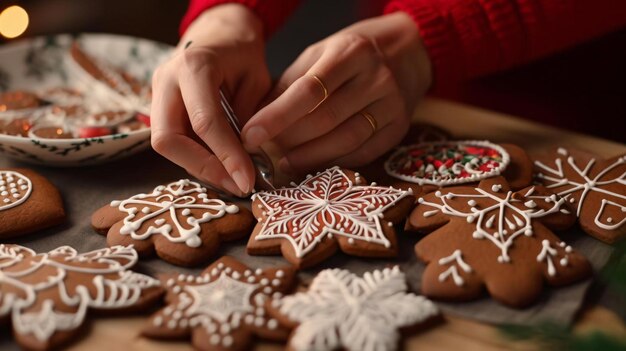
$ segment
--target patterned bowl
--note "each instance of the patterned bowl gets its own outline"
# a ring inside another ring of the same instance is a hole
[[[69,48],[74,40],[78,40],[82,48],[94,56],[104,58],[113,65],[119,67],[137,78],[149,82],[153,71],[170,53],[172,48],[167,45],[139,38],[107,34],[81,34],[77,36],[63,34],[23,40],[5,45],[0,47],[0,91],[26,90],[35,92],[59,86],[78,87],[84,83],[84,78],[77,74],[75,65],[69,56]],[[33,137],[22,137],[0,134],[0,155],[31,163],[53,166],[83,166],[107,162],[134,154],[149,147],[150,129],[145,128],[125,133],[91,138],[59,139],[49,139]]]

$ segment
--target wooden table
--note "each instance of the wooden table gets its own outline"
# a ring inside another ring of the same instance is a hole
[[[620,153],[626,152],[626,145],[544,126],[521,119],[488,111],[439,100],[427,99],[415,113],[416,120],[436,125],[450,131],[453,135],[492,140],[498,142],[509,142],[521,145],[530,151],[543,149],[547,147],[559,145],[582,148],[608,157]],[[502,337],[497,330],[492,326],[445,315],[444,323],[413,336],[406,343],[407,349],[424,351],[435,350],[535,350],[537,346],[526,342],[515,343]],[[87,337],[72,345],[71,350],[166,350],[171,351],[192,349],[187,342],[156,342],[139,336],[139,333],[148,316],[127,318],[98,318],[93,320],[92,328]],[[620,318],[613,312],[603,307],[591,306],[584,309],[574,326],[575,331],[581,333],[598,330],[617,335],[626,335],[626,327]],[[256,350],[281,350],[283,346],[265,343],[257,345]]]

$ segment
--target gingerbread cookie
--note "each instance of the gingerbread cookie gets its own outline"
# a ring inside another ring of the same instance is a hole
[[[438,309],[433,303],[422,296],[418,296],[408,292],[405,276],[397,267],[368,272],[361,278],[346,270],[338,269],[327,269],[320,272],[314,279],[308,290],[276,300],[271,304],[272,308],[271,313],[282,323],[295,329],[290,337],[288,349],[297,351],[314,350],[396,350],[400,342],[399,330],[424,324],[438,315]]]
[[[256,226],[247,246],[248,253],[258,255],[282,253],[287,260],[299,267],[306,267],[316,264],[332,255],[339,248],[347,254],[366,257],[393,257],[398,253],[394,225],[403,221],[413,205],[414,199],[410,192],[366,183],[365,179],[358,174],[338,167],[333,167],[314,176],[308,176],[300,185],[293,183],[293,187],[270,191],[259,192],[253,195],[252,209],[259,222]]]
[[[135,195],[125,200],[113,201],[95,212],[92,217],[92,226],[98,233],[107,234],[108,246],[133,244],[140,255],[152,254],[155,250],[159,257],[171,263],[184,266],[191,266],[206,262],[216,251],[221,241],[229,241],[242,238],[249,234],[254,224],[254,218],[248,209],[220,200],[217,194],[195,182],[184,179],[162,186],[157,186],[151,193]]]
[[[62,223],[65,219],[65,213],[61,197],[57,189],[46,179],[32,170],[19,168],[15,169],[0,169],[0,238],[8,238],[32,232]]]
[[[138,80],[122,70],[113,66],[109,63],[92,56],[84,51],[76,41],[71,47],[70,52],[71,56],[76,63],[95,80],[104,83],[106,86],[122,96],[129,98],[140,98],[145,99],[149,94],[149,86]]]
[[[26,137],[33,126],[33,123],[30,118],[26,117],[16,117],[18,118],[4,119],[0,119],[0,134],[10,135],[13,136]]]
[[[30,92],[22,91],[10,91],[8,92],[0,93],[0,113],[3,112],[16,111],[36,108],[41,106],[44,102],[36,95]]]
[[[502,175],[508,180],[511,187],[515,189],[520,189],[530,184],[532,180],[532,162],[523,149],[511,144],[504,144],[500,145],[485,141],[469,141],[428,142],[400,147],[390,155],[384,164],[384,168],[389,178],[386,180],[393,185],[404,189],[411,188],[417,197],[442,187],[470,183],[476,183],[480,180],[495,176]]]
[[[153,315],[143,331],[144,336],[159,339],[177,339],[191,336],[193,347],[198,350],[250,350],[250,343],[253,336],[271,340],[285,340],[289,331],[268,315],[267,307],[269,303],[281,297],[293,287],[295,272],[292,268],[251,269],[233,258],[223,257],[209,266],[199,276],[180,274],[172,274],[160,278],[167,291],[167,306]]]
[[[548,153],[537,157],[535,163],[536,178],[549,189],[566,199],[573,206],[580,225],[584,231],[598,239],[611,244],[616,242],[626,236],[626,155],[621,155],[605,160],[595,155],[577,150],[570,150],[563,148],[557,148]]]
[[[17,245],[8,245],[0,244],[0,317],[11,320],[15,339],[22,348],[33,350],[44,350],[55,348],[77,336],[89,310],[96,310],[104,312],[141,311],[160,298],[162,291],[156,279],[127,270],[137,262],[137,253],[130,247],[113,247],[79,254],[71,247],[63,246],[48,252],[38,254],[27,248]]]
[[[544,281],[553,286],[561,286],[584,279],[592,273],[587,259],[558,238],[551,230],[564,230],[574,224],[575,217],[565,200],[558,197],[541,186],[533,186],[513,193],[503,176],[482,180],[478,187],[455,187],[445,188],[421,197],[409,220],[412,226],[421,231],[431,232],[415,246],[417,257],[427,264],[422,279],[422,292],[429,297],[455,301],[477,299],[485,287],[494,299],[513,307],[524,307],[536,300],[543,289]]]

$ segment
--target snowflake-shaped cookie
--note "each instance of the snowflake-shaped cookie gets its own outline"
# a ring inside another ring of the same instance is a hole
[[[127,270],[137,262],[137,252],[131,247],[112,247],[79,254],[71,247],[63,246],[48,252],[38,254],[28,248],[17,245],[8,245],[0,244],[0,318],[11,318],[15,339],[23,348],[39,350],[53,348],[64,343],[77,334],[89,309],[104,311],[122,311],[141,310],[157,300],[162,293],[158,280]]]
[[[92,217],[92,225],[99,233],[107,233],[107,241],[110,246],[133,244],[140,254],[148,254],[154,251],[162,258],[168,262],[180,265],[195,265],[205,261],[216,251],[221,241],[240,239],[249,233],[255,220],[247,209],[220,200],[216,194],[197,183],[184,179],[163,186],[157,186],[151,193],[135,195],[125,200],[114,201],[95,212]]]
[[[617,156],[607,160],[600,159],[594,155],[575,150],[568,150],[564,148],[559,148],[550,153],[538,158],[535,163],[536,178],[548,188],[566,199],[574,207],[581,227],[589,234],[608,243],[613,243],[626,236],[626,155]]]
[[[0,169],[0,237],[5,238],[19,235],[59,224],[66,218],[61,197],[56,188],[42,176],[28,169]]]
[[[424,297],[408,293],[404,274],[397,267],[365,273],[363,277],[359,277],[346,270],[338,269],[329,269],[321,271],[314,279],[308,291],[287,296],[272,303],[272,313],[285,324],[296,328],[290,337],[289,348],[297,351],[312,350],[395,350],[400,342],[399,329],[419,325],[438,315],[438,311],[435,305]]]
[[[165,275],[161,280],[167,291],[166,297],[168,305],[153,315],[142,333],[148,337],[169,339],[191,336],[193,346],[200,350],[247,350],[253,335],[272,340],[281,340],[287,337],[288,331],[273,318],[268,315],[267,308],[268,303],[281,297],[293,287],[295,273],[292,268],[268,269],[251,269],[231,257],[224,257],[207,267],[199,276],[180,274]]]
[[[518,192],[511,192],[505,178],[497,177],[481,181],[478,187],[451,187],[421,197],[409,220],[412,226],[421,231],[433,232],[416,244],[416,255],[427,264],[422,280],[422,292],[429,297],[452,300],[466,300],[478,298],[485,287],[493,298],[505,304],[515,307],[523,307],[533,302],[540,294],[545,280],[550,285],[557,286],[569,284],[587,277],[591,272],[590,265],[584,257],[554,235],[551,229],[561,230],[573,225],[575,218],[565,201],[540,186],[526,188]]]
[[[334,253],[338,246],[345,252],[352,255],[386,257],[395,255],[397,250],[394,224],[404,220],[414,201],[411,192],[374,185],[365,185],[365,180],[357,173],[334,167],[309,177],[301,183],[290,188],[256,193],[253,197],[253,212],[258,219],[258,223],[248,243],[247,249],[249,254],[274,254],[281,251],[286,259],[299,267],[309,266],[318,263]]]

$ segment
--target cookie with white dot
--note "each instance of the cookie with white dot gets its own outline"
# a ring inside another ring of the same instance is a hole
[[[333,167],[315,175],[310,175],[299,184],[292,183],[291,187],[268,191],[262,191],[253,195],[252,208],[258,222],[248,242],[247,248],[248,254],[261,255],[282,254],[288,261],[300,268],[312,266],[326,259],[339,249],[347,254],[364,257],[394,257],[397,253],[397,241],[394,225],[405,221],[407,215],[413,206],[414,198],[411,192],[370,183],[360,174],[337,167]]]
[[[180,266],[194,266],[207,261],[217,250],[221,242],[241,239],[250,233],[254,225],[254,218],[249,210],[243,207],[224,201],[214,192],[193,181],[183,179],[164,185],[157,186],[152,192],[138,194],[123,200],[115,200],[99,209],[92,216],[92,227],[99,233],[107,235],[108,246],[132,244],[139,253],[144,256],[154,253],[166,261]]]
[[[256,269],[250,268],[233,258],[225,256],[210,265],[198,275],[172,274],[162,276],[161,281],[166,290],[166,306],[153,315],[143,330],[143,335],[155,339],[171,339],[190,338],[194,348],[200,350],[248,350],[254,337],[270,340],[285,340],[289,331],[268,313],[268,307],[273,302],[292,290],[294,286],[295,271],[290,267],[280,268]]]
[[[445,188],[419,198],[417,206],[409,218],[411,226],[422,232],[430,233],[415,245],[417,257],[427,265],[422,277],[421,292],[428,297],[442,300],[463,301],[476,299],[482,296],[486,290],[495,300],[512,307],[525,307],[537,300],[545,285],[563,287],[591,276],[591,266],[585,257],[555,235],[554,230],[565,230],[575,223],[575,214],[565,199],[557,196],[542,186],[531,186],[514,193],[503,176],[482,180],[478,186],[462,186]]]
[[[65,212],[62,199],[58,190],[46,178],[31,170],[30,169],[0,169],[0,238],[12,237],[33,232],[62,223],[65,219]]]
[[[626,237],[626,153],[607,159],[580,150],[564,148],[555,148],[545,153],[536,155],[535,160],[536,180],[567,200],[573,207],[581,228],[590,235],[602,241],[612,244]]]

